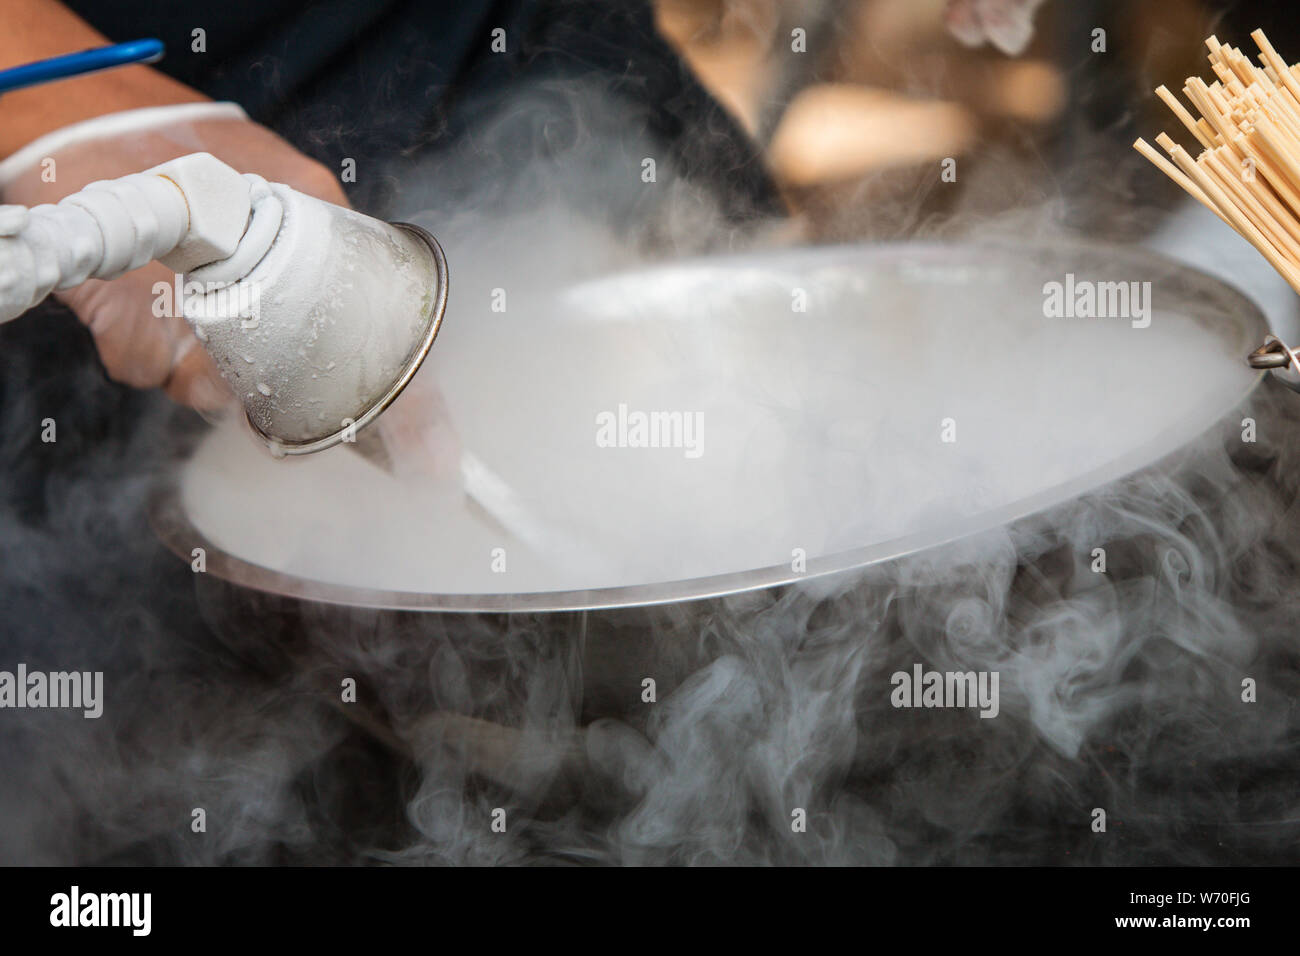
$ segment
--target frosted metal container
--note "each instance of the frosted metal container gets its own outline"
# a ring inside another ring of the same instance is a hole
[[[279,184],[271,186],[283,207],[283,217],[273,244],[253,269],[235,284],[213,289],[187,289],[184,313],[245,409],[249,423],[274,454],[306,454],[349,440],[397,397],[419,367],[436,337],[446,303],[448,285],[445,259],[436,239],[417,226],[388,223],[309,197]]]

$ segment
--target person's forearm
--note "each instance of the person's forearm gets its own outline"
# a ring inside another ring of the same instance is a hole
[[[130,66],[16,91],[0,97],[0,158],[6,157],[25,144],[50,131],[103,114],[135,108],[206,100],[202,94],[148,66]],[[0,69],[111,43],[56,0],[6,0],[0,14]],[[138,39],[123,36],[114,40]]]

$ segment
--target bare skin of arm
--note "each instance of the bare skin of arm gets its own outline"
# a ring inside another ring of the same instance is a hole
[[[8,155],[45,133],[103,114],[143,107],[204,101],[208,98],[149,66],[130,66],[16,91],[3,96],[4,123],[0,123],[0,158]],[[0,31],[0,69],[55,56],[109,44],[109,40],[55,0],[5,0],[4,29]]]

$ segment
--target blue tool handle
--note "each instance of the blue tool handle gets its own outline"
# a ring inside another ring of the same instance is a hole
[[[87,73],[138,63],[150,63],[159,60],[164,55],[164,44],[158,39],[141,39],[50,58],[0,71],[0,93]]]

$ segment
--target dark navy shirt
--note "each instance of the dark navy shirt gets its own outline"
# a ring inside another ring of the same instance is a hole
[[[635,0],[222,0],[217,4],[167,0],[66,0],[68,6],[113,40],[160,37],[168,49],[158,68],[213,98],[239,102],[255,120],[277,131],[304,152],[337,169],[342,156],[381,162],[446,145],[471,128],[484,103],[540,80],[594,80],[627,104],[625,120],[659,141],[685,171],[721,195],[725,210],[739,218],[778,210],[775,194],[753,144],[703,88],[657,32],[649,4]],[[382,213],[383,201],[373,177],[345,186],[357,207]],[[505,30],[506,54],[492,51],[493,30]],[[204,30],[204,51],[193,50],[196,29]]]

